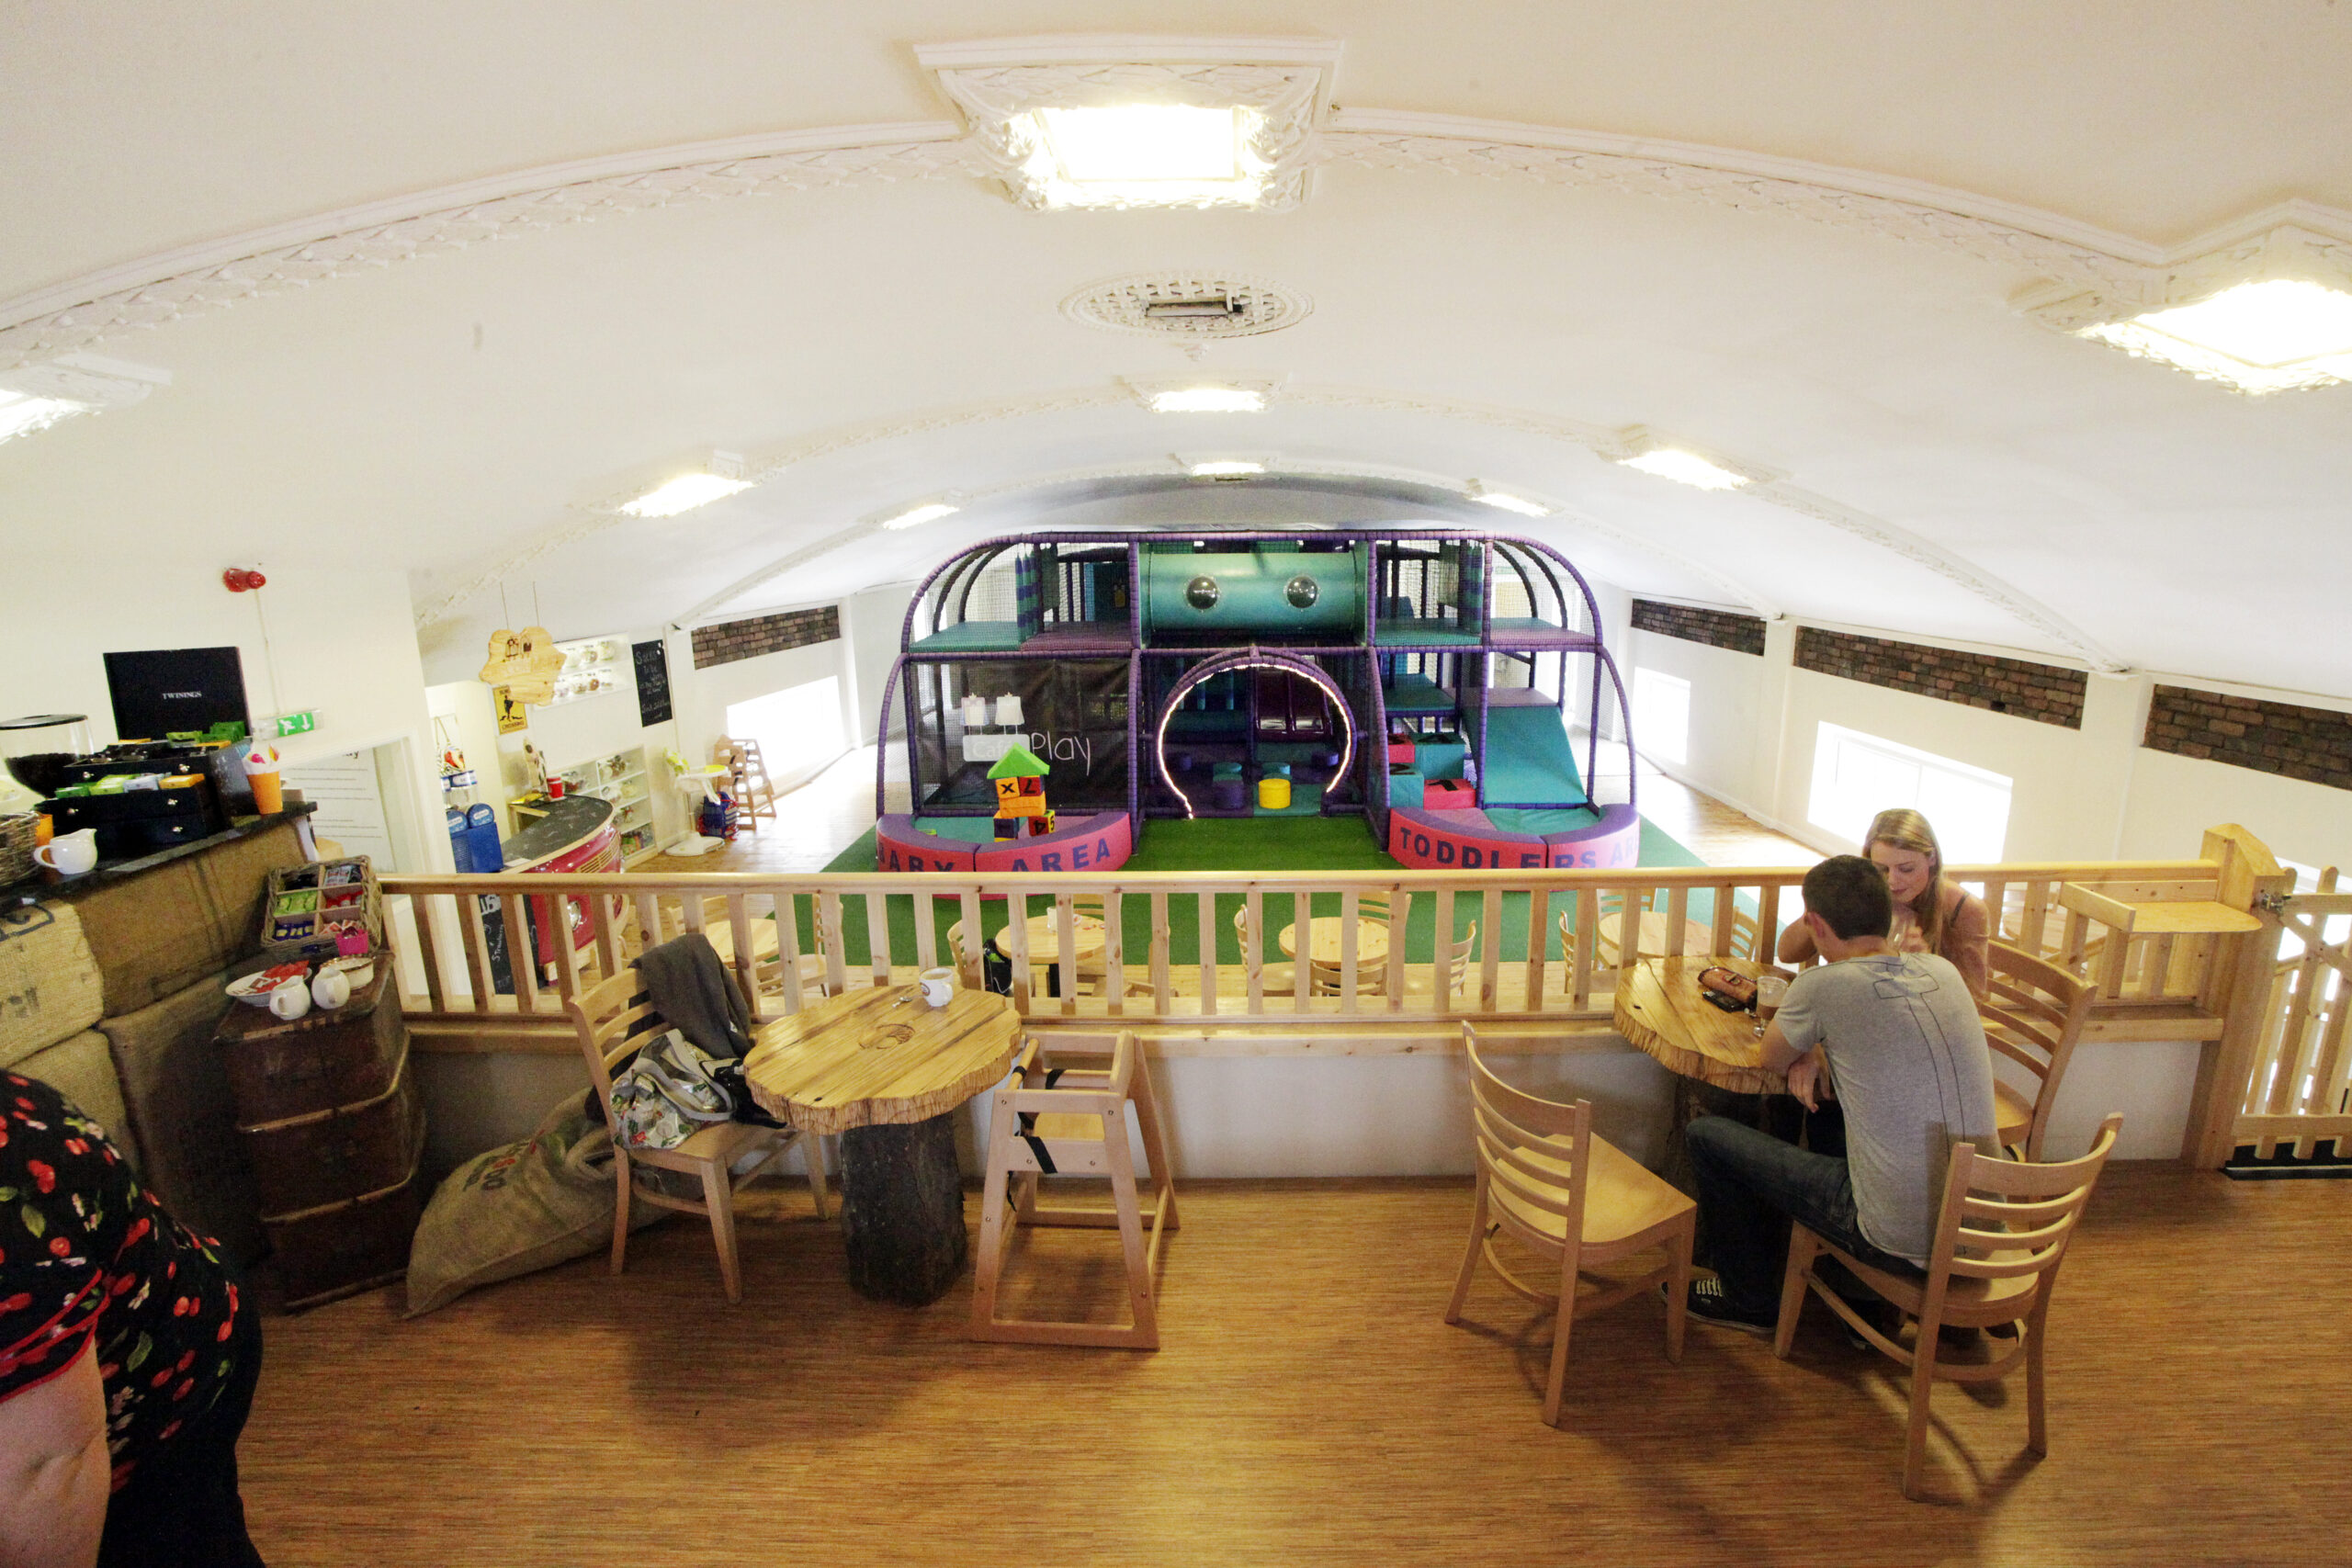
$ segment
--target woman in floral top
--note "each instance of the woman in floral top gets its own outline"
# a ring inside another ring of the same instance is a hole
[[[42,1564],[258,1564],[238,1495],[234,1453],[260,1367],[259,1325],[209,1241],[179,1225],[140,1185],[102,1129],[45,1083],[0,1073],[0,1562]]]

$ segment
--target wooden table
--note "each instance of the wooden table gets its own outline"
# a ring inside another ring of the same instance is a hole
[[[911,986],[864,988],[812,1002],[800,1011],[763,1026],[743,1066],[754,1100],[770,1113],[809,1134],[841,1134],[842,1220],[853,1287],[869,1298],[922,1306],[940,1297],[959,1273],[967,1255],[963,1191],[950,1111],[1004,1077],[1021,1039],[1021,1022],[1007,998],[959,987],[945,1009],[930,1008]]]
[[[1345,921],[1343,917],[1311,918],[1309,924],[1309,953],[1311,962],[1336,966],[1341,964]],[[1386,922],[1358,919],[1356,925],[1357,957],[1361,971],[1386,964],[1390,934]],[[1285,956],[1296,960],[1295,940],[1296,925],[1283,926],[1277,937],[1278,946]]]
[[[1639,932],[1642,953],[1662,954],[1667,945],[1670,928],[1668,915],[1659,911],[1644,911],[1640,917]],[[1612,962],[1621,953],[1622,914],[1611,912],[1599,917],[1599,953]],[[1709,926],[1695,919],[1685,919],[1684,953],[1690,955],[1705,954],[1713,941]],[[1701,968],[1713,960],[1702,959]]]
[[[1720,965],[1754,978],[1766,967],[1749,960],[1697,957],[1645,959],[1620,976],[1613,1006],[1613,1027],[1631,1043],[1679,1075],[1741,1095],[1786,1093],[1785,1075],[1765,1069],[1760,1063],[1761,1039],[1754,1032],[1755,1014],[1724,1012],[1703,999],[1697,977],[1702,969]]]
[[[1043,965],[1048,976],[1047,995],[1059,996],[1060,938],[1056,914],[1052,911],[1030,917],[1025,922],[1029,957],[1033,968]],[[1108,943],[1103,920],[1090,915],[1073,915],[1073,944],[1075,963],[1082,973],[1100,969]],[[998,952],[1009,959],[1012,956],[1010,923],[991,940]]]

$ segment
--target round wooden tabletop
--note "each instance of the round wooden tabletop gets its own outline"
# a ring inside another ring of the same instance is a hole
[[[1060,959],[1060,939],[1056,916],[1051,912],[1030,917],[1026,922],[1028,952],[1032,964],[1057,964]],[[1106,947],[1106,935],[1103,921],[1094,916],[1078,915],[1074,917],[1074,956],[1081,963],[1101,957]],[[991,940],[998,951],[1007,957],[1012,956],[1008,925]]]
[[[1738,1094],[1785,1093],[1785,1075],[1763,1068],[1753,1012],[1725,1012],[1705,999],[1697,978],[1702,970],[1717,964],[1754,978],[1767,967],[1748,960],[1699,956],[1645,959],[1629,970],[1620,971],[1613,1007],[1613,1025],[1628,1041],[1674,1072]]]
[[[876,1124],[917,1122],[945,1113],[1003,1077],[1022,1039],[1020,1020],[1007,997],[959,987],[945,1008],[933,1009],[922,1000],[919,986],[862,988],[812,1002],[799,1011],[762,1026],[743,1069],[753,1098],[765,1111],[808,1134],[833,1134]]]
[[[1311,919],[1309,946],[1310,961],[1336,965],[1342,962],[1342,941],[1345,922],[1342,917]],[[1388,953],[1389,931],[1386,923],[1361,919],[1356,922],[1358,963],[1363,968],[1385,964]],[[1283,927],[1276,939],[1283,955],[1295,959],[1295,924]]]
[[[1641,952],[1645,954],[1662,954],[1667,947],[1670,926],[1668,915],[1660,911],[1644,911],[1639,923]],[[1601,915],[1598,923],[1601,953],[1613,954],[1620,951],[1622,915],[1614,912]],[[1694,919],[1685,919],[1684,946],[1685,954],[1704,954],[1713,942],[1713,933],[1705,924]]]

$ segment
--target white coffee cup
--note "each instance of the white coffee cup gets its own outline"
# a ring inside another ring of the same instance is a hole
[[[335,969],[324,969],[311,982],[310,992],[314,1004],[322,1010],[332,1010],[347,1004],[351,996],[350,984],[345,973]]]
[[[924,999],[929,1006],[944,1009],[952,1001],[958,979],[956,971],[949,967],[937,967],[922,972],[919,980]]]
[[[309,987],[296,980],[279,985],[270,992],[270,1010],[278,1019],[290,1021],[305,1016],[311,1008],[311,995]]]
[[[85,829],[53,839],[51,843],[36,848],[33,852],[35,860],[41,865],[64,874],[79,874],[93,870],[97,861],[95,829]]]

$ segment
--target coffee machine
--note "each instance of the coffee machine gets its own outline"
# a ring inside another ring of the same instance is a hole
[[[0,816],[31,811],[66,781],[66,768],[91,750],[86,715],[46,714],[0,720],[0,762],[4,762],[9,779],[0,781]]]

